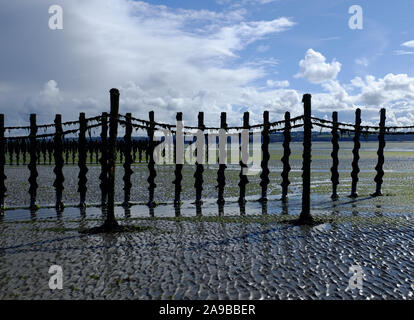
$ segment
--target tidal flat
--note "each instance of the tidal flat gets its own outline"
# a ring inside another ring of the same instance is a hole
[[[339,200],[331,201],[330,160],[331,144],[324,142],[313,142],[311,200],[312,214],[320,223],[315,226],[296,226],[288,222],[298,217],[301,209],[301,143],[292,143],[289,201],[285,204],[280,201],[282,144],[271,144],[269,199],[266,206],[256,201],[260,194],[260,175],[248,176],[247,204],[241,207],[237,204],[239,172],[239,165],[228,165],[226,172],[225,206],[220,208],[215,202],[217,195],[216,185],[217,165],[206,166],[204,174],[203,206],[197,210],[194,205],[194,166],[184,165],[182,203],[179,211],[172,206],[174,170],[172,165],[156,166],[157,171],[155,199],[159,205],[152,210],[143,204],[148,200],[146,163],[133,165],[131,200],[136,204],[129,208],[116,207],[116,216],[120,224],[146,227],[140,232],[99,235],[84,235],[78,231],[100,225],[106,213],[92,204],[100,203],[99,166],[89,166],[87,202],[91,205],[84,212],[73,206],[78,203],[77,183],[78,167],[70,165],[64,167],[65,182],[64,201],[67,207],[60,214],[48,207],[54,203],[53,166],[39,166],[38,212],[32,213],[22,207],[29,205],[28,182],[29,173],[26,166],[6,166],[7,209],[0,219],[0,299],[412,299],[414,291],[414,142],[387,142],[385,152],[383,196],[374,198],[369,195],[375,191],[376,142],[362,142],[358,190],[359,198],[350,199],[352,142],[340,142],[340,172]],[[63,272],[63,290],[49,290],[50,265],[61,265]],[[123,167],[117,166],[116,202],[123,202]],[[360,266],[363,273],[362,289],[352,287],[352,266]]]

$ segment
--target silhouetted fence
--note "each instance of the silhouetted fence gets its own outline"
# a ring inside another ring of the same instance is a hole
[[[83,112],[76,121],[62,122],[61,116],[57,114],[53,124],[37,125],[35,113],[30,115],[30,126],[22,127],[8,127],[4,125],[4,115],[0,113],[0,203],[0,207],[4,207],[7,190],[6,183],[5,166],[27,164],[30,172],[29,182],[30,210],[36,210],[37,180],[38,176],[37,165],[44,164],[54,165],[55,179],[53,185],[56,191],[56,210],[63,210],[62,194],[64,190],[64,180],[63,169],[64,165],[77,164],[79,168],[78,181],[79,203],[80,207],[85,207],[86,203],[88,164],[100,164],[100,184],[102,204],[113,210],[114,196],[115,163],[123,163],[124,206],[130,206],[132,165],[137,162],[147,162],[148,170],[148,206],[153,208],[157,173],[155,165],[154,152],[158,143],[154,138],[155,131],[168,129],[174,136],[173,143],[173,157],[175,165],[173,185],[175,185],[174,204],[180,207],[182,187],[183,154],[176,152],[178,144],[184,144],[183,137],[187,135],[194,136],[194,129],[201,135],[195,142],[195,160],[194,187],[196,192],[195,205],[200,206],[202,202],[204,164],[212,156],[217,157],[215,147],[214,154],[210,153],[207,133],[216,132],[219,141],[227,141],[229,130],[238,133],[240,138],[246,131],[250,134],[261,132],[261,172],[260,176],[261,196],[259,201],[266,202],[268,198],[269,172],[269,154],[270,134],[277,132],[284,133],[281,181],[281,200],[286,201],[288,195],[291,147],[291,129],[303,128],[302,181],[302,208],[301,219],[311,219],[310,212],[312,128],[315,126],[331,130],[332,140],[332,165],[331,169],[332,199],[338,199],[337,188],[339,181],[338,164],[339,140],[340,134],[353,133],[353,144],[352,179],[350,197],[357,197],[357,189],[359,170],[360,135],[378,134],[378,157],[375,180],[376,188],[373,196],[380,196],[384,173],[383,167],[384,161],[385,134],[414,134],[410,131],[414,126],[385,127],[386,113],[385,109],[380,110],[379,126],[361,126],[361,109],[356,109],[354,124],[338,122],[338,112],[333,112],[331,121],[311,116],[311,94],[303,95],[304,112],[302,116],[291,118],[289,112],[285,113],[284,120],[269,122],[269,111],[263,112],[263,123],[250,125],[248,112],[243,113],[243,126],[228,126],[225,112],[221,113],[219,127],[205,127],[203,111],[199,113],[197,126],[182,126],[182,112],[177,113],[175,125],[157,122],[153,110],[149,114],[149,121],[132,117],[130,113],[123,115],[119,114],[119,92],[115,89],[111,89],[111,108],[109,116],[106,112],[99,116],[87,118]],[[217,172],[217,203],[221,205],[225,203],[224,192],[226,184],[226,161],[227,154],[225,143],[219,144],[219,164]],[[248,150],[240,150],[239,203],[245,203],[246,187],[250,182],[244,171],[248,166],[248,151],[249,145],[241,145]],[[132,139],[133,130],[142,130],[147,133],[148,139],[142,140]],[[117,137],[118,124],[126,128],[122,140]],[[29,131],[27,135],[11,135],[14,130]],[[91,130],[100,130],[99,137],[92,135]],[[50,129],[55,130],[51,133],[39,133]]]

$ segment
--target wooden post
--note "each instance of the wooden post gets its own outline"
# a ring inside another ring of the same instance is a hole
[[[27,158],[26,160],[27,146],[26,139],[24,139],[22,140],[22,144],[23,160],[23,165],[26,165],[26,162]]]
[[[352,181],[351,193],[349,197],[354,198],[358,196],[357,192],[358,174],[360,171],[358,164],[359,159],[360,139],[360,134],[361,128],[360,130],[361,120],[361,111],[358,107],[355,112],[355,131],[353,140],[354,142],[353,152],[352,171],[351,173]]]
[[[8,141],[7,145],[8,147],[7,149],[9,157],[9,164],[12,165],[13,165],[13,153],[14,145],[14,141]]]
[[[79,125],[80,131],[79,129],[78,144],[78,165],[79,169],[78,180],[78,190],[77,190],[80,194],[80,201],[79,208],[86,208],[86,199],[87,185],[86,187],[87,179],[87,175],[88,169],[86,165],[87,156],[87,152],[86,147],[87,149],[86,133],[87,123],[85,117],[85,113],[80,113],[79,120]]]
[[[376,166],[375,169],[377,172],[376,176],[374,180],[376,183],[376,190],[374,194],[371,195],[374,196],[380,196],[382,195],[381,188],[383,181],[384,171],[383,169],[384,159],[385,137],[385,129],[386,111],[383,107],[380,111],[380,119],[379,128],[380,126],[378,138],[379,144],[377,153],[378,157],[378,161]]]
[[[204,132],[204,113],[199,111],[198,118],[198,129],[199,131],[197,136],[196,147],[196,170],[194,174],[195,181],[194,186],[196,190],[196,205],[201,204],[202,200],[203,180],[204,165],[203,167],[205,151],[204,147],[205,143]]]
[[[20,142],[21,141],[17,140],[15,145],[16,159],[16,165],[19,165],[20,163]]]
[[[332,151],[331,155],[332,159],[331,175],[332,189],[332,193],[331,198],[334,200],[338,199],[337,188],[339,181],[338,165],[339,163],[338,154],[339,150],[339,146],[338,121],[338,114],[335,110],[332,114],[332,118],[333,122],[331,134],[332,134],[332,140],[331,138],[332,146]]]
[[[311,168],[311,137],[312,133],[311,112],[311,94],[304,94],[302,102],[304,103],[304,129],[303,152],[303,169],[302,177],[303,181],[302,196],[302,209],[299,220],[302,223],[307,224],[312,223],[313,219],[310,213],[310,200]]]
[[[53,184],[55,188],[56,194],[56,204],[55,206],[57,211],[59,212],[63,211],[64,206],[62,200],[62,195],[64,188],[64,184],[63,186],[64,181],[63,168],[64,164],[63,153],[63,144],[62,137],[63,133],[62,124],[62,119],[60,114],[57,114],[55,118],[55,125],[54,148],[54,156],[55,166],[54,170],[55,176],[55,180]]]
[[[89,136],[89,138],[87,142],[87,149],[89,153],[89,163],[92,164],[93,162],[93,145],[94,143],[91,136]]]
[[[176,130],[175,149],[175,168],[174,172],[175,176],[175,180],[172,182],[175,186],[175,190],[174,203],[175,206],[179,206],[181,202],[181,192],[182,188],[181,184],[182,180],[182,172],[184,160],[184,140],[182,128],[182,112],[178,112],[176,115],[176,120],[177,124],[176,126],[177,132]]]
[[[154,199],[154,194],[156,186],[155,182],[156,174],[155,166],[154,155],[153,156],[155,146],[154,141],[154,127],[155,129],[154,111],[150,111],[149,113],[150,127],[147,131],[148,132],[149,140],[148,153],[149,161],[148,163],[149,175],[147,180],[149,184],[148,191],[149,189],[149,197],[148,206],[152,208],[155,204]]]
[[[114,210],[115,202],[115,169],[117,139],[118,122],[119,106],[119,97],[120,95],[118,89],[110,89],[110,117],[109,130],[108,153],[108,194],[107,215],[105,223],[106,228],[110,229],[117,228],[118,224],[115,218]]]
[[[227,168],[226,164],[226,156],[227,156],[226,152],[227,136],[225,131],[227,127],[226,118],[226,112],[221,112],[221,120],[219,138],[219,168],[217,174],[217,178],[218,186],[217,184],[218,192],[218,196],[217,203],[222,206],[225,202],[224,197],[224,189],[226,184],[225,177],[225,169]]]
[[[261,197],[258,201],[267,202],[267,194],[268,184],[270,183],[269,174],[270,172],[268,167],[268,163],[270,158],[269,147],[270,140],[269,131],[270,127],[269,126],[269,112],[265,110],[263,114],[263,118],[264,124],[262,134],[262,139],[263,139],[261,148],[262,150],[262,159],[261,164],[262,172],[260,176],[261,180],[260,184],[261,186]]]
[[[29,139],[30,147],[29,145],[30,151],[30,161],[28,167],[30,171],[30,175],[28,180],[30,185],[29,189],[30,199],[30,210],[33,211],[37,210],[36,199],[38,185],[37,182],[37,178],[38,174],[36,166],[37,164],[37,145],[36,136],[37,132],[36,119],[36,114],[30,114],[30,130]]]
[[[284,116],[285,124],[283,135],[284,137],[283,145],[284,151],[283,155],[281,159],[283,165],[283,169],[281,174],[282,180],[281,187],[282,185],[282,194],[281,199],[284,203],[287,200],[288,188],[290,184],[289,177],[289,173],[291,169],[289,162],[289,158],[291,153],[290,147],[291,137],[291,132],[290,113],[286,111]]]
[[[124,147],[125,161],[123,166],[124,168],[124,175],[123,179],[124,183],[124,201],[123,206],[129,207],[130,197],[130,191],[132,186],[131,181],[131,176],[133,172],[131,168],[132,161],[133,161],[131,152],[132,150],[132,139],[131,141],[132,130],[131,117],[132,117],[131,113],[126,113],[126,123],[124,141]]]
[[[7,178],[5,174],[5,143],[4,132],[5,134],[4,125],[4,114],[0,114],[0,213],[2,213],[4,209],[5,197],[5,196],[7,189],[5,185],[5,181]]]
[[[249,123],[249,112],[244,112],[243,119],[243,131],[247,130],[247,138],[245,132],[241,136],[240,142],[241,144],[241,159],[239,162],[240,166],[239,181],[238,185],[240,190],[238,202],[241,203],[246,203],[245,197],[246,193],[246,186],[249,182],[246,173],[247,166],[249,155],[249,130],[250,132]],[[245,143],[242,143],[243,138],[246,139]]]
[[[77,148],[77,144],[73,138],[70,144],[70,146],[72,154],[72,162],[73,166],[75,164],[76,152]]]
[[[108,191],[108,116],[107,112],[103,112],[101,119],[101,132],[100,139],[101,137],[100,146],[101,157],[99,160],[101,167],[101,172],[99,177],[100,181],[101,197],[101,201],[102,207],[106,203]]]

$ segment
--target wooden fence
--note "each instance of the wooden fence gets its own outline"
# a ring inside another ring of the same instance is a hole
[[[242,126],[228,126],[225,112],[220,113],[220,127],[208,127],[204,125],[204,112],[199,112],[197,126],[181,126],[157,122],[153,110],[149,114],[149,120],[133,118],[130,113],[123,115],[119,114],[119,91],[111,88],[110,95],[111,106],[109,115],[105,112],[96,117],[86,118],[84,113],[80,113],[78,121],[62,122],[61,114],[56,115],[54,124],[37,125],[35,113],[30,115],[30,126],[18,127],[6,127],[4,115],[0,113],[0,202],[0,207],[4,208],[7,189],[6,184],[5,165],[27,164],[30,173],[29,182],[30,210],[36,211],[37,180],[38,176],[37,166],[41,164],[54,164],[55,179],[53,185],[56,191],[56,210],[63,211],[62,195],[64,188],[63,166],[76,162],[79,168],[78,180],[79,206],[84,208],[86,203],[88,163],[99,163],[101,168],[100,183],[102,205],[106,204],[109,212],[113,210],[115,202],[114,192],[116,163],[122,163],[124,170],[124,206],[130,206],[132,166],[135,162],[146,161],[148,168],[148,206],[153,208],[156,186],[155,179],[157,175],[154,157],[154,152],[157,142],[154,137],[155,130],[169,129],[175,136],[173,159],[177,160],[176,144],[182,141],[180,135],[193,134],[194,130],[219,132],[219,139],[227,139],[226,133],[230,130],[238,132],[246,129],[251,133],[260,132],[262,139],[261,149],[262,153],[260,181],[261,195],[259,201],[266,202],[267,198],[270,171],[268,166],[270,157],[269,149],[270,135],[276,132],[283,132],[283,155],[281,159],[283,166],[281,175],[282,201],[286,201],[288,195],[291,151],[290,146],[292,129],[303,128],[302,183],[302,208],[300,219],[305,222],[312,219],[310,214],[312,127],[331,129],[332,139],[332,165],[331,169],[332,199],[338,199],[337,188],[339,182],[338,163],[339,140],[340,134],[349,133],[354,134],[353,143],[352,179],[350,197],[357,197],[357,183],[358,185],[360,139],[361,135],[374,134],[378,136],[378,146],[375,182],[376,188],[372,196],[380,196],[384,173],[383,169],[385,141],[385,134],[413,134],[413,126],[385,127],[386,113],[385,109],[380,110],[379,126],[361,126],[361,109],[355,109],[355,124],[338,122],[338,112],[332,112],[332,121],[311,116],[311,95],[306,93],[303,97],[304,114],[291,119],[289,111],[285,113],[283,121],[269,122],[269,111],[263,112],[263,124],[249,125],[249,112],[244,113]],[[195,162],[194,187],[196,191],[195,205],[200,206],[202,201],[204,163]],[[217,202],[221,205],[225,204],[224,193],[226,182],[226,164],[220,162],[217,173]],[[175,180],[171,183],[175,184],[174,205],[179,207],[181,202],[183,164],[175,162]],[[248,177],[242,172],[247,166],[247,158],[240,159],[239,203],[244,204]],[[146,131],[148,140],[137,140],[132,138],[133,129]],[[196,150],[205,154],[208,160],[208,144],[200,144]],[[118,125],[125,127],[125,133],[122,139],[117,137]],[[15,130],[28,130],[28,135],[12,135]],[[91,130],[100,130],[99,138],[92,138]],[[225,149],[219,147],[219,156],[226,157]],[[55,132],[40,134],[40,130],[48,131],[51,127]],[[177,122],[182,120],[182,113],[178,112],[176,118]]]

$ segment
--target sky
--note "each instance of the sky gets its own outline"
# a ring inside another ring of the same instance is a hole
[[[282,120],[285,111],[290,111],[293,117],[303,113],[302,94],[312,93],[312,115],[329,119],[333,111],[339,111],[339,121],[353,122],[355,109],[361,107],[363,124],[378,124],[380,108],[387,108],[387,125],[414,125],[414,22],[412,18],[414,2],[406,0],[391,1],[300,0],[205,0],[201,1],[177,0],[140,1],[126,0],[19,0],[0,2],[0,112],[5,114],[6,125],[27,125],[30,113],[38,113],[38,123],[52,123],[56,113],[62,114],[64,121],[77,119],[80,112],[86,112],[87,118],[109,110],[109,89],[118,88],[121,94],[120,113],[131,112],[134,117],[148,119],[148,112],[154,109],[156,121],[174,122],[176,112],[182,112],[186,124],[196,124],[198,111],[204,111],[206,125],[218,125],[220,112],[228,112],[228,125],[241,125],[243,111],[250,111],[251,124],[262,122],[263,111],[269,110],[271,121]],[[48,11],[53,4],[62,7],[63,29],[51,29],[48,22],[54,14]],[[356,12],[348,12],[352,5],[359,5],[362,10],[362,24],[360,29],[350,28],[349,21]]]

